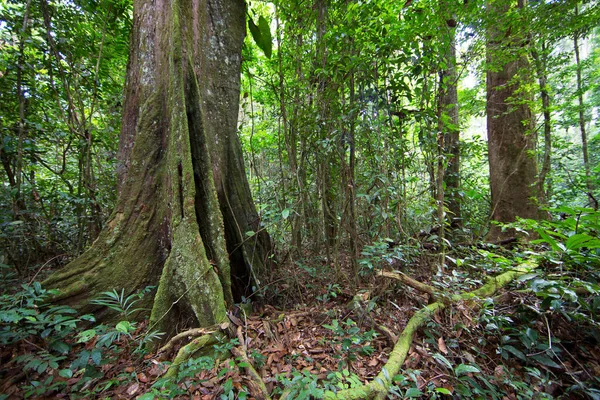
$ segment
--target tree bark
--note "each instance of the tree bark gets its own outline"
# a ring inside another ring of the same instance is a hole
[[[449,215],[448,218],[450,225],[455,227],[461,225],[459,186],[460,182],[459,178],[460,162],[459,135],[460,135],[459,126],[458,92],[457,88],[458,80],[456,68],[456,24],[452,10],[449,3],[443,2],[443,11],[446,18],[444,30],[446,51],[445,57],[446,68],[440,72],[440,89],[439,107],[440,123],[439,128],[443,135],[442,142],[443,155],[446,159],[446,166],[442,177],[444,186],[437,189],[443,191],[443,195],[438,194],[442,201],[446,202]]]
[[[135,0],[133,29],[125,92],[124,112],[118,157],[118,198],[116,207],[97,240],[83,255],[49,278],[44,285],[61,289],[57,299],[87,311],[96,311],[101,319],[107,310],[95,310],[86,302],[99,292],[124,287],[127,294],[149,285],[157,285],[156,295],[145,304],[152,309],[151,320],[152,327],[172,334],[176,326],[208,326],[223,321],[227,305],[247,294],[259,283],[255,276],[264,268],[270,248],[269,236],[261,229],[244,170],[240,143],[236,134],[240,84],[241,49],[245,32],[245,5],[242,0]]]
[[[544,40],[541,43],[541,56],[534,47],[531,52],[534,62],[539,84],[540,96],[542,101],[544,144],[544,149],[542,161],[542,167],[538,177],[537,184],[538,195],[542,204],[546,205],[548,196],[545,189],[545,184],[546,178],[550,172],[551,168],[552,136],[552,126],[550,100],[551,100],[547,83],[548,79],[547,64],[546,66],[547,50]]]
[[[579,49],[579,40],[580,34],[576,31],[573,36],[573,42],[576,64],[576,77],[577,87],[578,109],[578,119],[582,145],[582,151],[585,176],[585,183],[590,206],[596,211],[598,208],[598,201],[594,195],[594,187],[591,176],[588,152],[587,134],[585,126],[585,107],[583,97],[584,90],[582,82],[582,68]],[[575,7],[575,14],[579,16],[578,4]]]
[[[490,174],[491,202],[491,219],[503,223],[515,222],[516,217],[539,219],[538,196],[536,185],[537,165],[535,157],[536,138],[526,85],[529,81],[529,65],[526,55],[525,35],[517,30],[525,30],[525,21],[508,23],[501,22],[514,17],[514,13],[509,13],[510,8],[515,6],[512,1],[500,0],[488,2],[489,15],[494,15],[494,21],[488,31],[487,52],[487,106],[488,155]],[[497,240],[516,235],[514,231],[507,230],[503,232],[498,225],[492,224],[487,240]]]

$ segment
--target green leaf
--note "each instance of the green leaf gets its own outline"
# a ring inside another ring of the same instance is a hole
[[[461,364],[456,367],[454,371],[457,377],[458,376],[463,374],[472,373],[479,373],[481,372],[477,367],[469,365]]]
[[[578,250],[584,247],[591,249],[595,249],[600,248],[600,240],[599,239],[583,233],[579,234],[572,235],[565,244],[565,247],[570,250]]]
[[[452,369],[452,365],[449,360],[442,355],[438,353],[437,353],[433,355],[433,359],[434,358],[439,361],[448,368],[451,369]]]
[[[262,16],[259,17],[258,25],[256,25],[252,18],[248,17],[248,26],[252,36],[255,42],[259,48],[263,51],[267,58],[271,58],[272,52],[272,38],[268,21]]]
[[[272,52],[272,39],[269,22],[261,15],[259,18],[259,23],[258,27],[259,27],[261,33],[261,37],[262,45],[259,45],[264,52],[267,58],[271,58]]]
[[[556,368],[560,368],[562,367],[549,358],[545,356],[541,355],[534,355],[530,357],[539,362],[539,363],[548,367]]]
[[[449,390],[445,388],[437,388],[436,387],[435,392],[447,395],[452,395],[452,392]]]
[[[514,347],[510,345],[506,345],[502,347],[505,350],[511,353],[520,359],[524,361],[526,361],[526,357],[524,353]]]
[[[73,376],[73,371],[69,369],[63,369],[59,371],[59,376],[69,379],[70,378]]]
[[[62,354],[65,354],[69,352],[71,348],[68,344],[62,341],[56,341],[58,342],[53,342],[50,346],[50,348]]]
[[[93,349],[91,353],[91,358],[94,363],[99,366],[101,362],[102,358],[102,354],[100,350],[96,349]]]
[[[413,388],[409,388],[406,392],[405,397],[410,398],[417,398],[423,395],[423,394],[418,388],[414,388],[413,386]]]
[[[290,209],[287,209],[287,208],[282,211],[282,217],[284,220],[288,218],[290,214]]]
[[[95,329],[90,329],[79,333],[78,336],[77,343],[86,343],[97,335]]]
[[[529,273],[531,274],[526,274],[521,276],[517,278],[517,282],[522,282],[530,280],[537,277],[539,275],[536,273]]]
[[[260,47],[260,43],[262,42],[261,32],[259,28],[254,22],[252,18],[248,17],[248,26],[252,36],[256,44]]]
[[[115,329],[120,332],[126,334],[134,330],[136,328],[128,321],[121,321],[116,325]]]
[[[138,397],[137,400],[152,400],[156,397],[155,396],[154,394],[150,392],[151,393],[146,393]]]

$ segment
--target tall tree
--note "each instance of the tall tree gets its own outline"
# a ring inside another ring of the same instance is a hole
[[[488,15],[493,16],[493,20],[489,24],[486,48],[487,66],[487,104],[486,102],[491,198],[491,216],[493,221],[506,223],[515,221],[516,217],[537,219],[539,215],[537,190],[536,186],[537,166],[535,151],[536,136],[533,127],[533,118],[529,103],[529,96],[526,86],[530,79],[528,60],[526,56],[526,20],[524,16],[524,0],[490,0],[487,4]],[[507,231],[503,232],[498,225],[493,224],[488,236],[491,241],[514,235],[514,232]]]
[[[573,35],[573,44],[575,56],[576,68],[576,77],[578,108],[578,119],[581,138],[583,161],[585,176],[585,183],[590,206],[596,210],[598,209],[598,201],[594,195],[594,187],[591,176],[588,149],[588,141],[586,129],[585,112],[585,106],[583,97],[584,91],[582,80],[582,66],[579,47],[580,43],[581,33],[576,30]],[[575,8],[575,16],[579,16],[579,7],[576,3]]]
[[[439,85],[438,116],[440,135],[444,135],[440,139],[442,154],[440,161],[446,158],[446,169],[441,169],[443,185],[438,188],[438,197],[442,202],[446,199],[449,215],[448,220],[455,226],[460,225],[459,171],[460,161],[459,139],[460,135],[459,128],[458,89],[458,77],[456,67],[456,29],[457,23],[453,11],[449,6],[449,2],[442,2],[442,9],[445,19],[445,25],[442,30],[444,36],[442,41],[445,49],[444,59],[446,66],[439,73],[440,80]]]
[[[99,237],[88,251],[46,281],[44,285],[60,288],[59,300],[89,309],[85,301],[101,291],[124,287],[126,295],[149,285],[157,285],[158,289],[153,299],[151,319],[159,329],[170,332],[183,317],[190,324],[204,326],[219,322],[225,317],[225,306],[248,292],[257,284],[256,274],[264,268],[270,244],[268,235],[261,228],[244,171],[241,148],[236,132],[240,82],[241,51],[245,30],[245,3],[241,0],[176,0],[164,1],[134,0],[134,15],[119,152],[117,205]],[[101,317],[104,310],[96,310]]]

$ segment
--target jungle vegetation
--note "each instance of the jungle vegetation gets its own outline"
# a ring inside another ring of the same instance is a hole
[[[33,398],[369,399],[374,398],[600,398],[600,156],[600,4],[594,0],[461,0],[279,0],[271,2],[232,0],[0,0],[0,162],[0,399]]]

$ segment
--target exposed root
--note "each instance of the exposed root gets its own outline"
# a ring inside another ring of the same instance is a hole
[[[203,335],[208,335],[216,332],[220,327],[221,331],[227,328],[227,326],[220,325],[222,326],[216,326],[204,328],[194,328],[178,334],[172,337],[167,344],[162,347],[158,350],[158,353],[163,353],[167,352],[173,348],[176,343],[186,338],[190,339],[196,337]]]
[[[401,335],[395,340],[396,336],[385,327],[377,326],[391,341],[396,342],[387,362],[375,378],[370,383],[337,392],[327,391],[324,398],[328,400],[351,400],[377,398],[382,400],[386,397],[394,378],[399,372],[406,358],[414,337],[420,327],[424,325],[434,314],[450,305],[463,301],[475,301],[492,296],[501,288],[520,276],[530,272],[537,268],[537,264],[531,261],[527,261],[514,269],[489,279],[487,283],[480,288],[470,292],[448,296],[443,296],[428,285],[423,284],[403,274],[389,273],[382,273],[381,275],[400,280],[408,285],[431,295],[437,294],[444,301],[437,301],[416,312],[408,322]],[[176,336],[160,350],[167,351],[177,342],[186,337],[202,334],[180,349],[165,377],[175,378],[179,370],[179,366],[191,358],[199,351],[218,342],[226,339],[227,335],[215,326],[213,331],[209,328],[189,330]],[[240,343],[239,347],[234,347],[230,352],[241,361],[248,376],[257,398],[271,400],[270,394],[262,378],[253,366],[247,354],[246,343],[242,333],[242,327],[238,326],[236,333]],[[281,398],[287,397],[285,391]]]
[[[416,313],[409,321],[389,357],[388,361],[374,380],[369,383],[353,388],[340,391],[336,393],[329,391],[324,395],[326,400],[349,400],[374,398],[385,398],[394,377],[399,371],[406,358],[414,336],[417,331],[436,311],[444,309],[448,304],[438,301],[427,306]],[[522,264],[515,269],[489,279],[487,283],[480,288],[471,292],[450,296],[450,303],[468,300],[475,300],[482,297],[488,297],[492,295],[500,288],[506,285],[516,278],[533,270],[538,266],[533,262],[529,261]]]
[[[243,363],[246,372],[251,380],[252,384],[259,392],[258,397],[259,399],[270,400],[271,398],[263,380],[252,364],[247,355],[247,347],[244,339],[242,333],[242,328],[238,326],[237,332],[237,336],[241,346],[232,348],[231,353],[236,357]]]
[[[188,344],[181,348],[164,376],[166,378],[176,378],[179,371],[180,365],[184,363],[194,356],[199,351],[220,341],[224,340],[226,336],[221,331],[217,331],[212,333],[201,336],[193,340]]]

